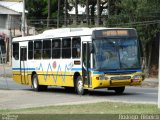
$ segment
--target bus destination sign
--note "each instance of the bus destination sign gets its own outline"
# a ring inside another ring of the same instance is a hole
[[[92,36],[93,39],[100,38],[106,38],[106,37],[110,38],[111,36],[111,38],[124,37],[137,37],[137,33],[135,29],[133,28],[131,29],[107,29],[97,30],[93,31]]]
[[[103,37],[116,36],[128,36],[128,31],[126,30],[109,30],[105,31],[102,31],[102,35]]]

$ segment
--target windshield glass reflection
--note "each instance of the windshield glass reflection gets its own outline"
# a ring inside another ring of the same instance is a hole
[[[139,68],[140,66],[140,64],[138,56],[138,51],[137,40],[135,39],[102,39],[100,40],[95,40],[93,41],[94,55],[94,68],[98,70],[109,69],[124,69]]]

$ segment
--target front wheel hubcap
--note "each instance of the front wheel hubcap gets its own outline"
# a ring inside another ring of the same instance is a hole
[[[33,80],[33,84],[34,88],[37,88],[38,84],[37,86],[37,81],[35,77]]]
[[[83,83],[80,79],[78,82],[78,91],[82,91],[83,89]]]

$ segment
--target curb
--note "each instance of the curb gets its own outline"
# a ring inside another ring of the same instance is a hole
[[[156,88],[158,87],[159,82],[158,78],[146,78],[142,83],[142,85],[143,87]]]

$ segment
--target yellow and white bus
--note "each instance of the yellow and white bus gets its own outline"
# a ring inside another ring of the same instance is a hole
[[[120,94],[124,92],[125,86],[140,85],[144,79],[143,74],[141,67],[141,51],[140,42],[138,39],[136,30],[132,28],[63,28],[59,29],[46,30],[43,33],[38,35],[14,38],[12,45],[13,50],[12,61],[13,80],[19,83],[32,86],[34,90],[39,91],[47,89],[48,86],[61,86],[67,88],[74,88],[78,94],[84,94],[86,90],[91,89],[104,88],[108,88],[108,90],[115,90],[116,93]]]

